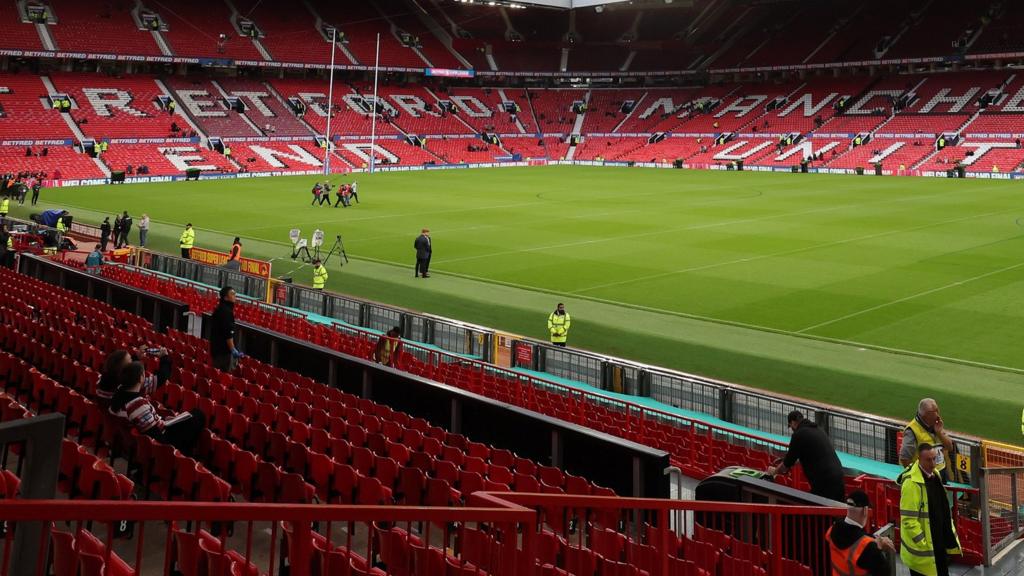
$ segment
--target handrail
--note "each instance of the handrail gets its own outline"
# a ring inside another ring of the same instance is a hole
[[[387,521],[401,522],[426,520],[454,522],[534,522],[536,517],[534,510],[496,498],[491,506],[449,507],[307,504],[241,503],[220,503],[185,501],[30,500],[10,499],[0,501],[0,521],[13,522],[41,520],[110,522],[135,521],[187,520],[208,522],[227,521],[277,521],[300,522],[331,521],[354,521],[358,522]]]

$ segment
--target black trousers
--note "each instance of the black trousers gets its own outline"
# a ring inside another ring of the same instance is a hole
[[[425,277],[428,273],[430,261],[430,257],[425,258],[417,258],[416,263],[415,276],[424,275]]]
[[[109,236],[101,236],[100,245],[101,243],[101,251],[106,251],[109,240]]]
[[[811,493],[817,496],[830,499],[841,502],[845,501],[845,487],[842,477],[835,479],[828,479],[816,482],[812,484]]]
[[[36,205],[40,194],[38,192],[34,192],[32,196],[31,203],[32,206]]]
[[[152,435],[157,440],[175,447],[185,455],[190,456],[193,452],[200,436],[205,427],[205,416],[201,411],[195,409],[190,411],[191,417],[169,426],[165,427],[162,433]]]
[[[191,259],[190,252],[191,254],[191,248],[181,248],[181,257],[184,259]]]

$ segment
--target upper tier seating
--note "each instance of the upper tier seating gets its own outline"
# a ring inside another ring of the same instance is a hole
[[[167,25],[169,30],[162,33],[176,56],[224,58],[260,61],[262,57],[250,39],[240,35],[231,22],[231,12],[227,4],[222,0],[179,0],[173,4],[173,10],[164,10],[158,5],[152,7]],[[218,39],[222,33],[227,35],[227,40],[221,44]]]
[[[835,35],[830,39],[809,59],[807,63],[828,63],[852,60],[872,60],[876,58],[875,49],[884,35],[894,35],[898,32],[900,23],[906,21],[912,6],[912,2],[894,3],[887,0],[867,0],[856,5],[857,11],[855,15],[839,27]]]
[[[12,74],[0,73],[0,141],[15,140],[70,139],[74,136],[64,119],[45,102],[49,93],[39,76],[28,74]]]
[[[0,25],[4,31],[0,36],[0,49],[31,50],[43,50],[42,42],[34,25],[22,22],[16,2],[0,2]]]
[[[238,170],[221,154],[196,144],[186,143],[151,144],[115,144],[110,145],[108,149],[100,158],[112,170],[124,170],[128,166],[132,166],[135,173],[126,176],[138,175],[136,170],[141,166],[147,166],[151,176],[183,176],[187,168],[199,168],[202,172],[213,173],[233,173]]]
[[[134,4],[123,2],[108,3],[82,2],[75,0],[48,0],[59,22],[48,27],[59,50],[101,53],[111,53],[115,48],[117,53],[136,55],[161,55],[161,52],[151,32],[139,30],[131,14]]]
[[[796,7],[796,11],[787,22],[773,33],[771,39],[743,63],[747,66],[764,66],[784,64],[799,64],[805,61],[812,53],[833,31],[827,26],[808,25],[814,23],[835,22],[857,8],[854,4],[819,2],[806,2]]]
[[[975,54],[1014,52],[1024,49],[1024,41],[1020,34],[1020,24],[1024,19],[1024,5],[1018,2],[1004,2],[1001,14],[986,26],[978,40],[970,47],[969,52]]]
[[[100,139],[121,138],[166,138],[171,136],[171,124],[176,123],[183,129],[189,128],[179,115],[170,115],[158,106],[157,97],[164,94],[152,77],[144,75],[132,75],[125,77],[115,77],[96,74],[77,74],[63,73],[49,76],[58,92],[70,94],[77,106],[70,112],[85,135]]]
[[[573,71],[619,71],[624,64],[631,50],[628,46],[608,44],[574,44],[569,53],[567,69]]]
[[[491,42],[492,50],[492,56],[499,70],[512,71],[524,70],[537,71],[559,71],[561,59],[561,49],[559,44],[542,42],[533,43],[498,40]]]
[[[44,146],[36,146],[32,147],[34,155],[30,157],[25,156],[26,148],[23,146],[0,146],[0,165],[4,171],[17,173],[22,171],[46,173],[48,178],[54,178],[58,170],[63,180],[74,179],[102,179],[106,176],[90,157],[67,146],[49,146],[45,157],[40,155]]]
[[[167,86],[175,92],[174,98],[177,103],[178,111],[189,114],[207,135],[223,137],[250,137],[263,136],[262,132],[244,118],[243,114],[228,108],[225,102],[225,94],[214,81],[202,79],[189,79],[174,77],[166,81]]]
[[[218,79],[218,84],[230,95],[240,97],[246,106],[246,115],[265,135],[280,137],[288,136],[295,137],[306,137],[311,135],[311,131],[265,83],[257,80],[246,80],[233,78]]]
[[[794,16],[789,10],[780,10],[770,5],[748,5],[739,7],[733,14],[729,25],[731,30],[739,30],[748,29],[747,33],[732,39],[732,44],[720,54],[711,62],[711,66],[717,68],[727,68],[742,65],[747,65],[747,61],[767,40],[765,31],[782,25]]]
[[[981,10],[954,0],[935,0],[929,4],[925,12],[899,39],[886,54],[885,58],[912,58],[930,56],[946,55],[954,53],[953,43],[969,28],[977,24],[972,23],[968,17],[972,12],[976,14]],[[958,14],[957,18],[951,18],[950,14]]]
[[[345,36],[345,45],[350,53],[355,57],[359,64],[373,66],[375,62],[377,33],[380,33],[380,66],[424,68],[428,65],[414,50],[402,45],[392,32],[391,25],[382,15],[372,3],[355,2],[354,3],[319,2],[314,6],[326,23],[336,26]]]
[[[234,0],[234,4],[241,14],[252,20],[263,34],[259,41],[276,61],[303,63],[329,64],[331,60],[331,49],[329,40],[325,39],[316,28],[316,19],[306,8],[305,3],[265,2],[257,0]],[[340,49],[336,55],[336,63],[346,64],[347,60]],[[231,41],[243,42],[240,38]]]
[[[377,0],[376,5],[386,14],[388,18],[399,30],[419,38],[419,50],[427,59],[432,66],[437,68],[460,69],[465,67],[441,42],[420,19],[416,11],[410,11],[408,3],[404,0]]]

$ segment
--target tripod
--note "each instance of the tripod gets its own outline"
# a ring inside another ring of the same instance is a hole
[[[322,260],[323,264],[326,265],[331,256],[335,254],[338,254],[339,265],[343,265],[349,262],[341,235],[337,235],[336,240],[334,244]],[[319,257],[319,248],[317,254]]]
[[[305,239],[301,239],[300,241],[294,244],[291,256],[292,260],[298,259],[301,256],[303,262],[308,263],[312,262],[313,258],[310,253]]]

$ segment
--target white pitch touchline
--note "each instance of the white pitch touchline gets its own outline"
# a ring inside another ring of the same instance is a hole
[[[963,280],[958,281],[942,286],[878,305],[810,326],[797,331],[796,333],[801,334],[811,330],[838,322],[877,310],[886,307],[959,286],[1022,267],[1024,267],[1024,261],[1001,269],[992,271]]]
[[[644,276],[635,277],[630,279],[592,286],[572,291],[571,294],[578,294],[589,291],[657,279],[674,275],[716,268],[735,264],[744,263],[790,255],[840,245],[887,236],[900,234],[938,226],[1018,211],[1014,208],[1010,210],[1004,210],[926,224],[902,229],[892,230],[840,240],[772,253],[709,264]]]
[[[566,243],[525,248],[457,258],[436,260],[435,265],[445,264],[501,256],[580,246],[655,236],[683,231],[698,230],[762,221],[801,215],[833,211],[848,208],[908,201],[947,195],[963,191],[955,190],[947,192],[930,195],[907,198],[890,199],[880,201],[845,204],[794,212],[788,212],[770,216],[727,221],[696,225],[683,226],[648,232],[627,235],[615,236]]]

